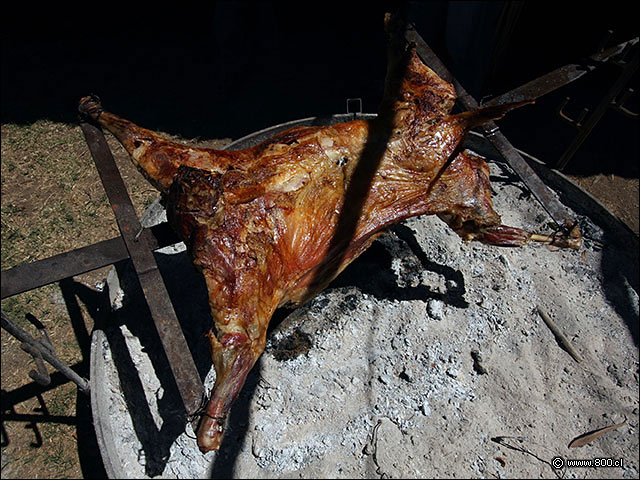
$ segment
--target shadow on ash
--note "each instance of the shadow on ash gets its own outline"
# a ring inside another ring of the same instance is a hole
[[[532,234],[549,230],[547,214],[529,195],[516,175],[478,138],[468,132],[528,102],[497,105],[451,115],[456,91],[423,63],[413,46],[401,44],[390,35],[389,64],[384,97],[377,116],[337,122],[309,119],[270,130],[268,139],[222,151],[178,145],[105,110],[95,97],[84,97],[79,111],[114,134],[148,178],[166,197],[168,220],[184,241],[155,253],[192,356],[210,394],[197,418],[185,418],[168,365],[139,294],[140,288],[126,263],[117,265],[107,282],[115,312],[107,329],[95,332],[92,353],[92,400],[107,471],[117,477],[198,477],[304,478],[500,476],[536,477],[557,474],[557,458],[577,458],[568,448],[575,437],[605,428],[581,448],[585,456],[619,459],[614,470],[588,470],[587,475],[638,476],[638,316],[637,251],[624,248],[611,216],[595,214],[601,207],[557,174],[545,173],[549,184],[564,185],[556,193],[581,225],[560,234]]]
[[[638,295],[633,276],[624,276],[635,259],[611,235],[596,202],[557,173],[547,171],[559,197],[574,210],[586,238],[580,252],[541,245],[513,249],[464,242],[436,217],[416,217],[398,224],[379,238],[319,295],[297,310],[279,309],[273,318],[264,353],[253,368],[230,414],[222,449],[202,455],[196,443],[194,430],[182,412],[180,398],[131,267],[127,262],[115,266],[107,280],[114,313],[104,331],[94,331],[92,350],[92,381],[97,402],[93,417],[104,433],[101,449],[110,476],[122,478],[331,478],[491,476],[553,476],[552,458],[622,458],[621,468],[580,470],[588,478],[607,476],[638,478]],[[207,391],[216,379],[205,334],[211,325],[206,286],[180,243],[155,252],[158,264]],[[539,231],[549,219],[512,172],[479,136],[472,135],[467,143],[489,159],[495,206],[506,222]],[[567,447],[576,436],[624,420],[628,423],[577,450]],[[540,317],[538,310],[544,311],[579,355],[577,362]],[[149,226],[166,218],[159,200],[144,214]]]

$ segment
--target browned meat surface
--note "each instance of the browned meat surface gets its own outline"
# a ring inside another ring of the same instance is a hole
[[[376,120],[350,122],[324,127],[302,127],[290,129],[258,145],[242,151],[223,151],[189,147],[167,141],[158,135],[104,110],[94,97],[82,98],[79,110],[113,133],[122,143],[147,178],[168,197],[168,218],[186,243],[194,263],[205,277],[214,324],[209,336],[217,378],[198,431],[198,444],[203,452],[219,448],[226,417],[249,372],[264,349],[268,324],[276,308],[285,304],[300,305],[322,289],[373,242],[384,229],[394,223],[415,215],[436,214],[463,238],[501,245],[521,245],[532,239],[530,233],[503,225],[492,207],[488,167],[481,157],[459,149],[465,135],[472,126],[501,116],[513,106],[500,106],[454,115],[449,114],[455,100],[455,89],[423,64],[411,46],[390,61],[384,100]],[[546,239],[562,246],[579,247],[579,239]]]

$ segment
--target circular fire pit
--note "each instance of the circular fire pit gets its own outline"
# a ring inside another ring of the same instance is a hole
[[[417,217],[398,225],[381,237],[322,293],[297,310],[276,312],[265,352],[251,372],[230,416],[222,450],[204,455],[198,450],[193,429],[182,411],[181,401],[131,267],[125,263],[112,270],[108,283],[114,311],[106,329],[93,331],[91,380],[94,421],[108,475],[119,478],[190,478],[213,477],[286,478],[508,476],[552,476],[552,458],[623,457],[623,468],[582,472],[638,478],[638,314],[637,253],[626,247],[635,241],[612,215],[570,181],[527,156],[531,164],[580,221],[585,240],[580,252],[535,245],[511,249],[464,242],[436,217]],[[181,243],[158,251],[155,256],[186,338],[208,393],[215,379],[205,334],[211,326],[204,280],[195,272]],[[505,224],[548,233],[549,217],[511,170],[480,135],[471,134],[466,145],[489,159],[495,207]],[[295,125],[322,124],[352,119],[346,115],[297,121],[267,129],[233,143],[231,148],[242,148]],[[568,443],[577,435],[624,420],[628,423],[579,450],[568,450]],[[580,363],[562,348],[537,311],[546,311],[581,357]]]

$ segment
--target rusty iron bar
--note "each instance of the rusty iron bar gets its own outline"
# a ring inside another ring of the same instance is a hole
[[[483,126],[486,137],[518,175],[541,205],[560,227],[565,227],[575,224],[575,219],[569,214],[568,210],[560,201],[555,198],[549,189],[499,129],[496,123],[492,121]],[[443,79],[453,84],[456,91],[459,103],[467,110],[477,109],[480,104],[471,96],[451,73],[415,29],[414,25],[408,25],[405,32],[405,40],[416,44],[416,50],[421,59]]]
[[[123,239],[137,275],[145,298],[168,360],[186,411],[190,415],[196,412],[201,405],[204,394],[204,387],[165,286],[152,251],[153,243],[148,229],[142,229],[117,166],[101,129],[94,124],[83,121],[80,124],[116,218]]]
[[[130,257],[123,238],[120,236],[30,263],[17,266],[1,271],[1,295],[2,299],[77,275],[125,260]],[[175,234],[166,223],[149,228],[151,235],[147,235],[150,246],[154,250],[180,241]]]
[[[89,381],[75,372],[61,361],[52,349],[51,343],[46,340],[36,340],[28,333],[16,324],[2,311],[1,314],[1,327],[22,342],[22,348],[35,358],[44,359],[77,385],[80,391],[86,394],[90,393],[90,388]],[[30,377],[39,382],[39,380],[46,380],[47,374],[45,378],[37,379],[32,376],[30,371]],[[42,372],[36,372],[36,375]]]
[[[578,64],[570,64],[558,68],[510,91],[482,103],[483,106],[497,105],[505,103],[511,103],[534,100],[538,98],[578,79],[595,68],[593,65],[585,66]]]
[[[127,250],[121,237],[118,237],[40,260],[1,271],[1,295],[2,299],[76,275],[81,274],[111,264],[129,257]]]
[[[606,62],[615,63],[639,42],[639,38],[635,37],[629,40],[608,48],[604,48],[593,54],[580,63],[567,64],[532,80],[516,88],[482,103],[486,106],[525,101],[531,101],[541,97],[584,76]]]

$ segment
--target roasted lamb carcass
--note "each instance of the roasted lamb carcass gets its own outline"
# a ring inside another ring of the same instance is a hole
[[[252,366],[263,352],[268,324],[276,308],[286,305],[300,305],[324,288],[387,227],[408,217],[435,213],[464,239],[500,245],[515,246],[535,240],[579,249],[580,236],[563,238],[534,235],[520,229],[501,225],[500,217],[492,208],[488,167],[481,157],[460,148],[465,135],[473,126],[500,117],[514,105],[492,107],[450,115],[455,99],[455,89],[422,63],[411,45],[390,59],[383,102],[375,120],[358,120],[334,125],[291,128],[256,146],[240,151],[224,151],[189,147],[172,142],[104,110],[95,96],[81,99],[79,111],[115,134],[145,176],[166,196],[169,221],[186,243],[195,266],[200,269],[206,281],[214,324],[208,336],[217,378],[197,432],[198,445],[203,452],[218,449],[222,439],[225,419]]]

